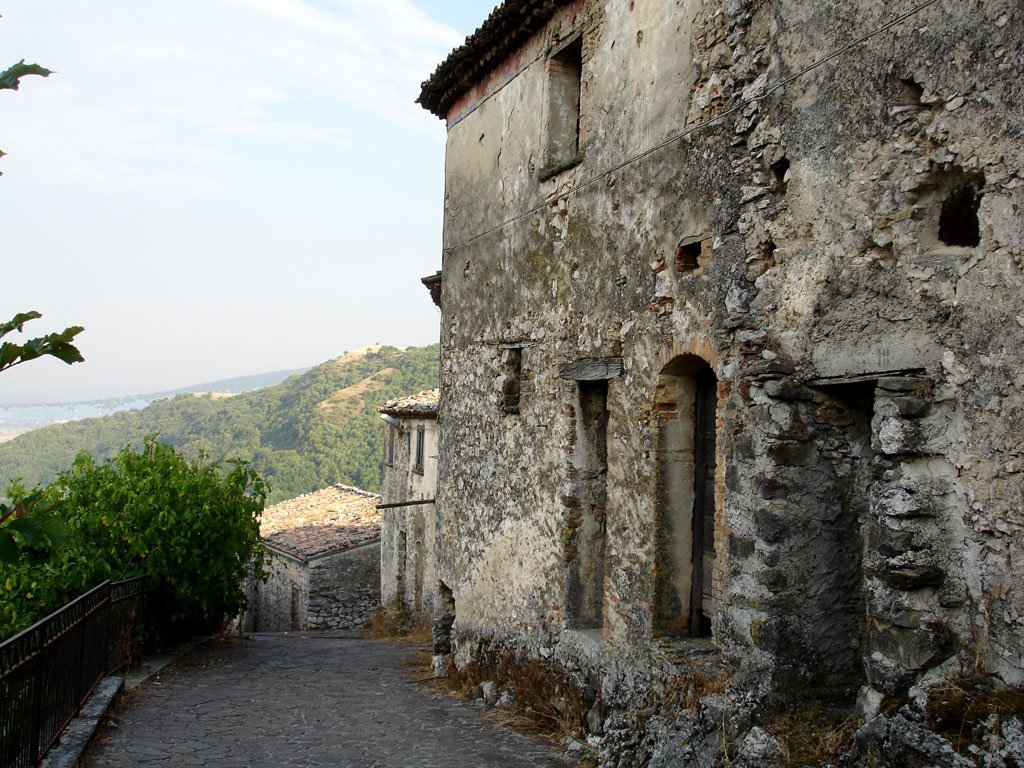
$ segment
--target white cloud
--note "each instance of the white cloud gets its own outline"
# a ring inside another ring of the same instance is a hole
[[[135,190],[132,180],[144,185],[170,183],[186,193],[219,188],[218,173],[240,161],[224,136],[273,142],[349,142],[367,116],[419,131],[434,130],[435,122],[412,105],[422,78],[459,38],[453,30],[430,19],[407,0],[321,0],[318,8],[308,0],[183,0],[177,3],[125,4],[110,0],[97,0],[85,8],[71,0],[39,4],[25,0],[9,0],[0,27],[0,52],[10,48],[2,33],[12,31],[39,61],[60,71],[46,83],[34,82],[6,104],[11,109],[2,138],[4,150],[19,153],[19,163],[34,180],[110,190]]]
[[[420,343],[436,340],[436,313],[416,278],[436,269],[440,249],[444,131],[439,121],[413,104],[421,82],[460,39],[455,32],[431,20],[408,0],[184,0],[149,2],[114,0],[4,0],[0,25],[0,63],[25,57],[58,71],[49,80],[27,79],[18,93],[0,92],[0,147],[11,154],[3,158],[5,280],[12,288],[13,309],[38,309],[46,314],[47,329],[82,323],[87,364],[58,370],[28,366],[18,377],[0,382],[0,403],[9,397],[77,399],[87,389],[94,394],[157,390],[181,383],[314,362],[369,342]]]

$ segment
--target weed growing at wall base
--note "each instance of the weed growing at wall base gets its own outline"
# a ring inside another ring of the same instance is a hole
[[[523,731],[561,740],[582,737],[586,732],[586,713],[595,702],[585,700],[578,686],[571,677],[537,661],[521,658],[511,651],[482,641],[469,663],[459,669],[452,663],[446,676],[434,679],[433,686],[456,697],[465,698],[480,695],[484,685],[490,684],[495,692],[499,692],[507,704],[493,716],[503,723]]]

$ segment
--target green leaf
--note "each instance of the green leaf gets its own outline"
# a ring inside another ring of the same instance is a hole
[[[35,75],[44,77],[48,77],[53,72],[37,64],[26,64],[24,58],[21,61],[10,67],[0,75],[0,89],[7,89],[18,90],[20,83],[20,78],[30,75]]]
[[[25,323],[31,320],[41,318],[42,314],[33,310],[28,312],[16,314],[11,321],[4,323],[0,323],[0,337],[1,337],[14,330],[21,332]]]
[[[0,530],[0,564],[13,564],[17,562],[19,558],[19,549],[12,535],[5,530]]]
[[[7,524],[6,530],[18,533],[27,545],[31,547],[38,547],[44,545],[47,540],[45,532],[45,527],[39,519],[32,517],[23,517],[25,518],[16,519]]]

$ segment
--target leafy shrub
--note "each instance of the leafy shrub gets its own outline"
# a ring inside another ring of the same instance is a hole
[[[145,573],[150,576],[149,612],[143,623],[150,635],[170,639],[215,628],[245,605],[241,582],[251,567],[262,573],[262,549],[259,544],[259,520],[268,490],[260,476],[242,462],[231,462],[226,470],[202,457],[190,461],[150,436],[137,451],[126,448],[107,464],[96,464],[88,454],[80,453],[69,470],[41,492],[68,529],[68,544],[54,549],[46,560],[23,558],[12,566],[0,566],[0,637],[12,634],[105,579],[121,579]]]

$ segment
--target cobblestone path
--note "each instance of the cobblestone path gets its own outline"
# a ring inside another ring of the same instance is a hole
[[[484,721],[479,708],[427,689],[412,678],[408,665],[416,650],[396,643],[313,634],[257,635],[252,640],[218,641],[199,647],[129,697],[98,732],[82,763],[88,768],[140,768],[146,766],[214,766],[218,768],[277,768],[281,766],[396,767],[562,767],[570,765],[547,743]]]

